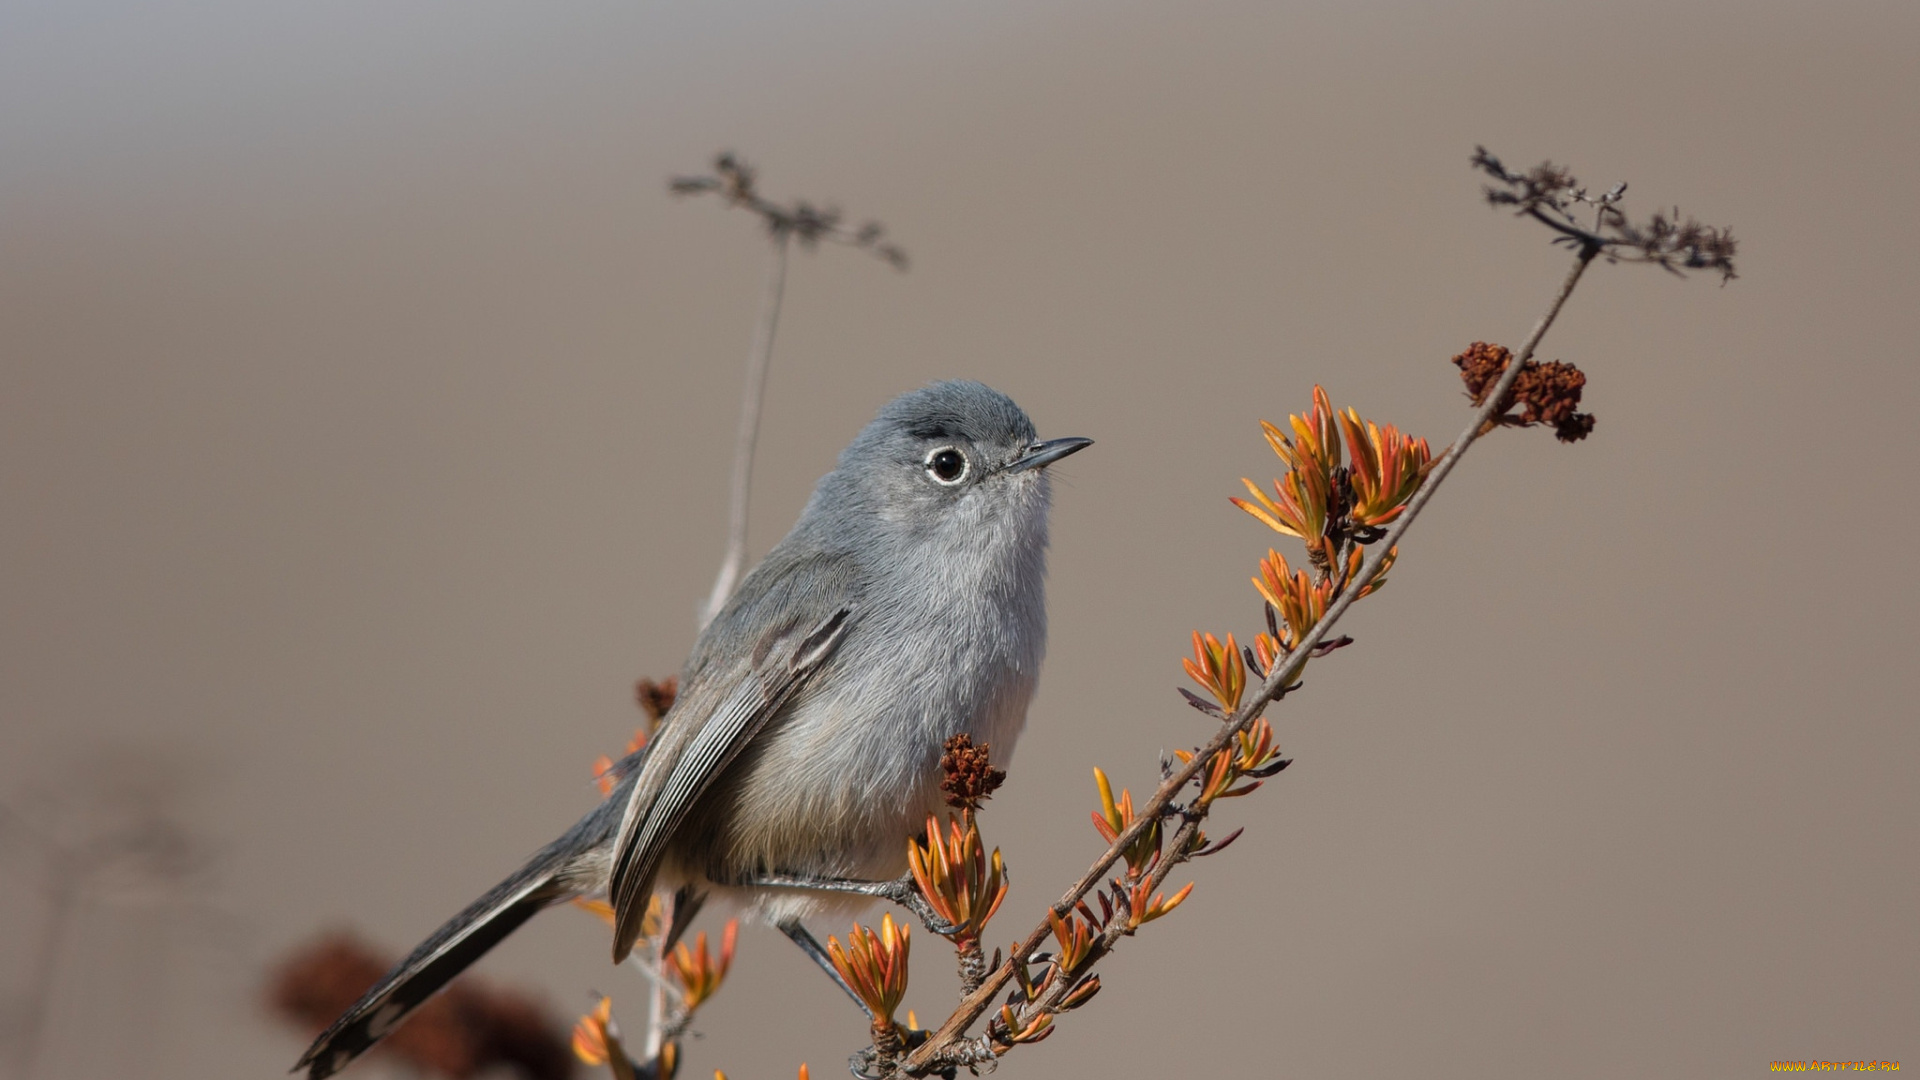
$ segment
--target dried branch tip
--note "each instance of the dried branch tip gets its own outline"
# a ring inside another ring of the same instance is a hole
[[[1483,188],[1490,205],[1514,207],[1517,214],[1532,217],[1561,234],[1558,239],[1614,261],[1651,262],[1679,275],[1683,269],[1709,269],[1719,271],[1723,283],[1737,277],[1733,261],[1738,246],[1729,229],[1705,226],[1690,218],[1682,219],[1676,207],[1670,212],[1657,211],[1643,222],[1634,222],[1620,208],[1627,186],[1624,181],[1597,195],[1590,194],[1566,168],[1546,162],[1524,172],[1511,170],[1483,147],[1476,147],[1470,164],[1495,182]],[[1591,220],[1583,220],[1582,207],[1591,208]]]
[[[774,237],[792,236],[810,250],[822,239],[865,250],[902,272],[908,268],[908,256],[901,247],[885,240],[885,227],[877,221],[868,221],[852,229],[843,225],[843,214],[835,207],[818,207],[802,199],[783,204],[770,201],[757,191],[757,171],[729,150],[716,156],[711,175],[674,177],[668,182],[669,192],[680,195],[716,194],[731,206],[753,211]]]

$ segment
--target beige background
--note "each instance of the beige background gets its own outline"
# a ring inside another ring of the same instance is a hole
[[[780,535],[835,452],[886,397],[939,376],[972,375],[1013,393],[1046,433],[1099,440],[1060,471],[1049,668],[1008,788],[984,819],[1016,876],[996,937],[1013,939],[1094,853],[1092,763],[1141,788],[1163,749],[1199,741],[1205,725],[1173,696],[1189,629],[1252,631],[1259,609],[1246,579],[1270,537],[1224,502],[1242,475],[1273,475],[1255,423],[1305,407],[1311,387],[1443,443],[1466,415],[1449,357],[1474,338],[1520,339],[1566,263],[1540,231],[1482,207],[1465,157],[1481,141],[1516,163],[1565,159],[1596,185],[1626,178],[1639,211],[1676,202],[1742,237],[1744,278],[1725,289],[1639,267],[1597,267],[1545,349],[1588,370],[1596,437],[1569,448],[1538,432],[1504,434],[1476,452],[1411,537],[1391,588],[1348,624],[1360,646],[1322,664],[1276,718],[1295,768],[1221,817],[1249,832],[1229,855],[1199,864],[1190,904],[1108,963],[1104,995],[1003,1076],[1739,1077],[1781,1058],[1920,1060],[1920,872],[1913,489],[1920,7],[1910,3],[1488,3],[507,5],[7,4],[0,17],[0,798],[102,814],[149,787],[213,853],[204,891],[87,904],[60,969],[40,1077],[280,1075],[301,1047],[255,1004],[262,964],[326,926],[353,925],[396,948],[416,940],[592,803],[587,764],[627,738],[632,678],[675,669],[718,558],[726,453],[764,249],[749,219],[665,195],[664,180],[734,146],[763,168],[767,188],[882,218],[916,260],[906,276],[842,249],[796,259],[775,362],[753,526],[756,554]],[[789,945],[756,929],[692,1049],[689,1076],[836,1076],[862,1026]],[[481,970],[544,990],[569,1015],[607,989],[637,1027],[640,980],[607,967],[598,923],[557,912],[512,939]],[[0,847],[0,992],[18,995],[44,920],[33,851]],[[949,999],[947,963],[924,941],[910,999],[924,1021]]]

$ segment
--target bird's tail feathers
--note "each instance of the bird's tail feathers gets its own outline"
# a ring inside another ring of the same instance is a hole
[[[400,962],[313,1042],[292,1071],[307,1070],[309,1080],[320,1080],[335,1073],[377,1043],[414,1010],[540,910],[567,899],[579,892],[576,864],[609,841],[621,800],[619,796],[633,782],[628,774],[616,794],[533,857],[523,867],[446,923]],[[629,775],[640,755],[633,755],[634,761],[622,761]]]
[[[296,1065],[295,1071],[305,1068],[310,1080],[331,1076],[390,1033],[413,1011],[533,915],[563,897],[553,888],[555,874],[535,863],[500,884],[449,921],[400,962],[315,1040]]]

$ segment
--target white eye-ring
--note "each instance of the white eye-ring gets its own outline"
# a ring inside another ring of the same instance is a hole
[[[955,447],[947,446],[935,450],[928,455],[925,462],[925,467],[930,476],[937,482],[947,486],[956,485],[964,481],[971,467],[967,456]]]

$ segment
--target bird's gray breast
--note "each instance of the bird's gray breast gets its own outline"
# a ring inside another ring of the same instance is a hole
[[[1046,628],[1044,600],[1045,494],[1031,515],[957,523],[977,529],[947,528],[917,544],[896,544],[863,575],[854,622],[837,651],[733,768],[698,826],[704,838],[690,854],[716,878],[763,870],[859,876],[894,873],[893,862],[904,863],[904,841],[938,805],[939,760],[946,740],[962,731],[991,747],[993,760],[1004,767],[1023,726],[1044,651]]]

